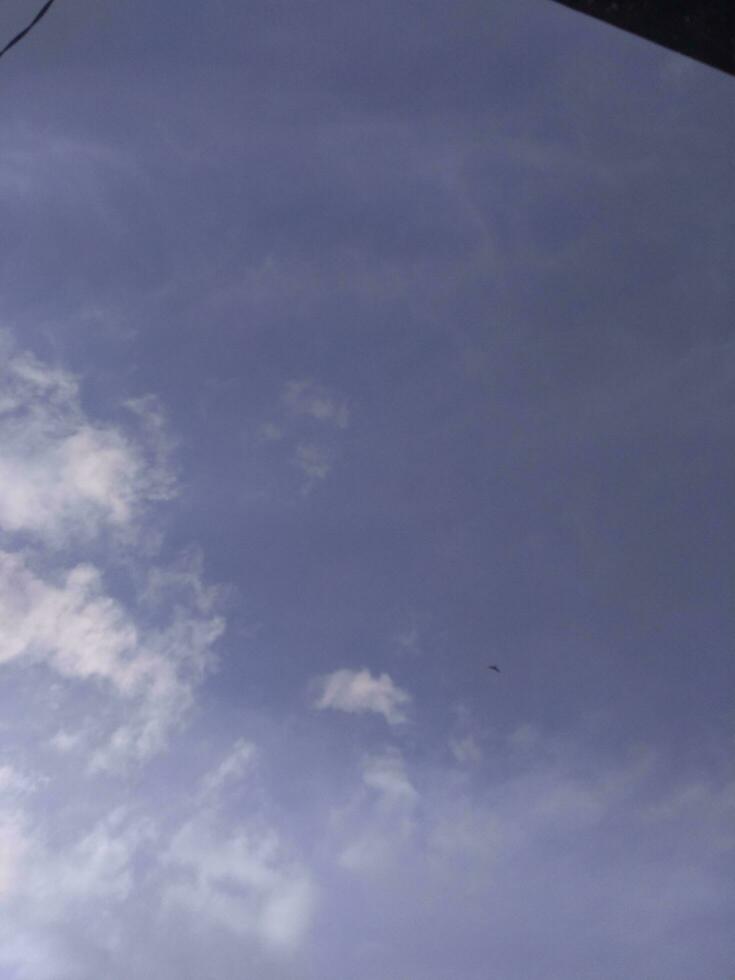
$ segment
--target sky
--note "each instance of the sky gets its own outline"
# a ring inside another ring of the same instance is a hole
[[[733,79],[546,0],[268,3],[62,0],[0,63],[0,972],[1,980],[570,980],[705,980],[735,975],[735,729],[732,584],[735,405]],[[36,12],[30,0],[5,0],[0,33],[9,38]]]

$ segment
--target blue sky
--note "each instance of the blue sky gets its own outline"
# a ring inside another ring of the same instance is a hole
[[[0,65],[0,675],[0,976],[9,980],[89,980],[140,977],[236,980],[536,980],[727,977],[735,968],[731,926],[735,840],[732,581],[734,428],[732,78],[542,0],[454,3],[125,3],[62,2]],[[3,5],[0,28],[9,38],[33,11],[20,0]]]

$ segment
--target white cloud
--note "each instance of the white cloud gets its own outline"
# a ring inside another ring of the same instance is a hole
[[[17,809],[0,810],[0,965],[12,971],[9,976],[34,980],[56,980],[61,977],[88,975],[81,966],[79,942],[71,937],[84,935],[87,954],[104,949],[107,956],[118,949],[123,931],[121,910],[137,884],[135,862],[143,844],[155,836],[154,824],[143,818],[133,818],[122,809],[114,809],[87,829],[69,835],[59,831],[55,821],[50,826]]]
[[[212,648],[225,626],[214,610],[217,594],[203,585],[198,562],[189,558],[170,569],[150,567],[157,535],[138,536],[149,503],[173,496],[174,488],[169,459],[171,444],[158,403],[149,397],[127,401],[123,421],[115,425],[96,424],[83,410],[78,380],[70,373],[17,350],[7,334],[0,335],[0,532],[5,532],[0,550],[0,663],[5,671],[42,664],[64,683],[66,692],[87,688],[84,717],[57,720],[46,738],[59,752],[75,752],[95,743],[88,763],[94,768],[110,768],[129,759],[143,759],[160,750],[193,701],[194,691],[212,660]],[[122,553],[134,596],[124,604],[107,591],[101,567],[107,546],[113,546],[118,572]],[[94,544],[96,563],[75,561],[64,566],[66,555]]]
[[[404,709],[411,701],[411,696],[395,684],[388,674],[384,673],[377,677],[373,677],[367,668],[357,671],[346,669],[340,669],[317,681],[315,685],[319,691],[312,705],[317,709],[331,709],[354,713],[371,712],[381,714],[391,726],[407,721]]]
[[[310,380],[295,380],[287,383],[284,388],[283,401],[288,410],[295,415],[306,416],[322,423],[331,425],[344,430],[349,424],[349,412],[346,402],[338,400],[323,387]]]
[[[250,828],[241,826],[233,830],[220,826],[211,815],[205,812],[186,823],[175,835],[161,861],[169,874],[162,898],[169,908],[177,908],[192,915],[196,921],[218,925],[244,938],[254,938],[273,948],[286,951],[298,946],[307,933],[313,913],[316,894],[312,879],[301,866],[287,857],[276,832],[268,827]]]
[[[161,417],[151,399],[132,402],[128,407],[139,419],[145,436],[134,440],[124,434],[121,429],[92,423],[82,411],[77,380],[69,373],[45,364],[28,354],[16,354],[7,339],[0,338],[0,506],[0,529],[10,533],[27,532],[48,545],[60,545],[73,535],[91,537],[106,527],[119,531],[131,527],[146,502],[169,498],[173,492],[173,482],[166,463],[166,449]]]
[[[211,649],[225,626],[220,618],[179,609],[163,627],[142,629],[122,605],[104,592],[101,573],[91,565],[80,565],[50,580],[31,569],[24,556],[0,551],[0,615],[5,627],[0,636],[0,664],[44,663],[59,676],[72,681],[103,682],[112,695],[134,705],[126,708],[127,719],[95,753],[93,765],[105,768],[128,757],[144,758],[163,747],[169,731],[190,705],[194,687],[211,661]],[[59,748],[70,748],[68,737],[60,739]]]

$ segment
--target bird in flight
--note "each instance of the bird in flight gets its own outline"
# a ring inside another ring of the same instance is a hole
[[[500,673],[500,669],[498,666],[494,665],[488,665],[488,669],[495,671],[499,673]]]

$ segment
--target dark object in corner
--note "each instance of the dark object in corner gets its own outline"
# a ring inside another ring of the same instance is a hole
[[[601,20],[735,76],[735,0],[644,0],[555,0],[563,5]]]
[[[13,37],[0,51],[0,58],[4,55],[28,34],[32,29],[46,14],[55,0],[46,0],[43,6],[28,25]]]

